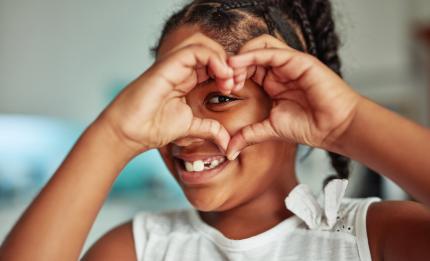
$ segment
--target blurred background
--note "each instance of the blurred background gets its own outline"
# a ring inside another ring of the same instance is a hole
[[[164,19],[186,1],[172,0],[126,0],[121,2],[110,0],[96,1],[34,0],[0,0],[0,243],[24,209],[57,168],[80,134],[123,87],[143,72],[153,61],[148,50],[157,41]],[[338,30],[342,40],[341,54],[345,79],[362,94],[403,115],[428,126],[430,121],[429,103],[430,99],[430,2],[426,0],[373,0],[351,1],[334,0],[334,5]],[[98,217],[86,243],[85,248],[110,228],[129,219],[139,210],[158,210],[189,207],[179,188],[167,171],[156,151],[150,151],[138,157],[127,166],[115,184],[111,193]],[[358,163],[354,163],[348,194],[353,197],[378,196],[388,199],[408,199],[408,195],[390,181],[382,178]],[[320,189],[325,175],[331,172],[326,154],[315,149],[305,160],[301,158],[309,148],[301,148],[298,158],[297,171],[301,181],[309,184],[317,194]]]

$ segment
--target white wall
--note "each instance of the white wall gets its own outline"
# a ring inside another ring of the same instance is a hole
[[[111,89],[122,86],[143,72],[151,62],[148,49],[155,41],[159,33],[159,26],[165,17],[174,7],[174,1],[164,0],[152,1],[140,0],[116,1],[112,0],[94,1],[76,0],[72,1],[50,0],[1,0],[0,9],[0,113],[24,113],[50,115],[74,119],[86,122],[94,118],[107,102]]]
[[[409,8],[408,2],[403,0],[380,0],[376,1],[370,0],[351,1],[339,0],[335,0],[334,5],[338,29],[343,44],[341,52],[345,66],[344,70],[347,77],[353,77],[357,74],[374,74],[375,72],[402,69],[407,65],[408,55],[407,50],[408,46]]]

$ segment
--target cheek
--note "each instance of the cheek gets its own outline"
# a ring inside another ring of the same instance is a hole
[[[227,111],[214,114],[213,118],[219,121],[227,130],[231,135],[233,135],[243,128],[251,124],[256,123],[262,121],[268,117],[270,112],[270,105],[265,103],[263,100],[252,99],[248,99],[242,101],[236,106]]]
[[[174,163],[173,158],[169,155],[171,155],[170,150],[171,145],[167,145],[165,146],[158,149],[158,150],[164,162],[171,173],[176,177],[176,171],[174,167]]]

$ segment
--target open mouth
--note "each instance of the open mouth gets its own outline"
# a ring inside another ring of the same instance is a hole
[[[227,160],[225,156],[214,156],[216,157],[211,157],[203,160],[189,161],[184,160],[180,159],[182,166],[186,171],[191,172],[201,172],[205,170],[208,170],[213,169],[217,167]]]
[[[225,156],[212,156],[202,159],[198,159],[193,161],[180,158],[175,158],[176,164],[180,178],[185,183],[192,184],[196,184],[208,182],[211,178],[217,175],[229,162]]]

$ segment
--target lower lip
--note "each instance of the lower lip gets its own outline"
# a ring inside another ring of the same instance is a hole
[[[205,170],[198,172],[191,172],[184,170],[180,164],[182,164],[176,160],[175,159],[176,168],[178,171],[179,176],[182,182],[189,185],[195,185],[208,183],[210,181],[216,176],[221,173],[221,172],[230,162],[230,161],[226,159],[225,161],[216,167],[212,169]]]

